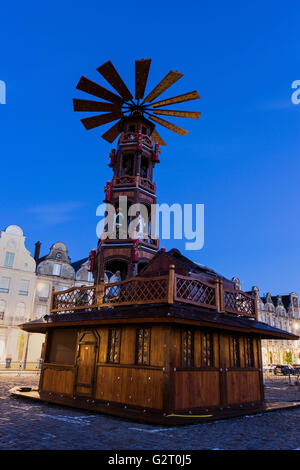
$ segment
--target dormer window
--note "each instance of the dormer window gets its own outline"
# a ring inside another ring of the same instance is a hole
[[[11,252],[6,252],[5,256],[4,267],[11,268],[13,267],[14,259],[15,254]]]
[[[61,266],[60,264],[56,264],[56,262],[53,266],[53,275],[55,275],[60,276],[61,272]]]

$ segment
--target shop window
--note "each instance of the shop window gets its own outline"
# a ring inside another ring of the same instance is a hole
[[[192,330],[184,330],[182,333],[182,359],[183,367],[193,367],[194,365],[194,335]]]
[[[210,332],[202,332],[201,338],[202,346],[202,366],[207,367],[214,367],[214,357],[213,338],[213,334]]]
[[[246,337],[245,340],[245,366],[248,367],[254,367],[254,356],[253,343],[253,339],[249,337]]]
[[[145,365],[150,365],[150,328],[138,328],[136,331],[136,364]]]
[[[240,367],[240,352],[239,337],[235,335],[231,335],[230,338],[230,357],[231,367],[238,368]]]
[[[110,363],[119,363],[120,361],[120,353],[121,335],[121,331],[120,327],[115,329],[110,329],[109,332],[108,345],[107,358],[107,362]]]

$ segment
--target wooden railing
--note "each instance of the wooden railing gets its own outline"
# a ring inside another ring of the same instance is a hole
[[[65,291],[53,292],[52,296],[51,313],[70,312],[81,310],[87,311],[96,310],[109,306],[116,306],[161,303],[179,303],[197,306],[219,312],[223,311],[256,319],[257,315],[256,298],[239,290],[224,289],[222,281],[218,279],[214,282],[206,282],[195,276],[183,276],[175,273],[175,268],[171,264],[168,274],[149,278],[137,276],[124,281],[113,283],[106,283],[102,280],[99,285],[90,287],[74,287]]]
[[[113,180],[113,187],[132,186],[138,187],[138,186],[147,190],[152,193],[155,193],[156,189],[156,184],[154,183],[148,178],[141,177],[140,175],[136,176],[128,175],[123,175],[119,177],[115,177]]]

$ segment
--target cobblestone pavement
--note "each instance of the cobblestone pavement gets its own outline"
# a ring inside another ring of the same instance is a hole
[[[186,450],[209,450],[213,449],[226,450],[268,450],[273,449],[283,450],[300,449],[300,408],[279,411],[201,424],[168,428],[158,425],[141,424],[91,412],[10,397],[7,390],[18,385],[38,386],[38,379],[37,375],[7,376],[0,374],[0,449],[27,450],[72,450],[76,449],[87,450],[95,449],[102,450]],[[299,387],[277,383],[266,386],[266,398],[287,401],[300,400],[300,392]]]

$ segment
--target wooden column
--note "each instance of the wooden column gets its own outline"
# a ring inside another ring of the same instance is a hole
[[[170,265],[169,268],[168,290],[168,303],[174,303],[174,296],[175,278],[175,265]]]
[[[96,285],[96,296],[98,309],[102,309],[101,308],[103,304],[103,300],[105,289],[104,282],[104,278],[100,278],[100,280],[99,284]]]

